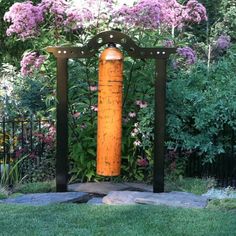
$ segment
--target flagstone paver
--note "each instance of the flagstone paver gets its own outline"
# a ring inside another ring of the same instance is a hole
[[[90,199],[90,195],[88,193],[78,192],[65,192],[61,193],[44,193],[30,194],[26,194],[13,198],[9,198],[2,201],[1,203],[14,204],[24,204],[28,205],[41,206],[51,204],[59,203],[76,202],[86,202]]]
[[[115,205],[123,205],[142,204],[161,205],[165,205],[174,207],[195,208],[202,208],[206,207],[208,200],[206,197],[201,196],[190,193],[182,192],[157,193],[145,192],[122,191],[113,191],[103,198],[103,202],[106,204]]]
[[[100,197],[95,197],[91,199],[87,202],[87,204],[94,205],[104,205],[103,201],[101,200],[104,198]]]
[[[94,193],[98,194],[105,195],[112,191],[122,191],[126,190],[135,191],[144,191],[151,192],[152,190],[152,185],[149,185],[141,183],[124,183],[104,182],[91,182],[89,183],[84,183],[72,184],[68,186],[68,190],[71,191],[85,192],[90,193]]]

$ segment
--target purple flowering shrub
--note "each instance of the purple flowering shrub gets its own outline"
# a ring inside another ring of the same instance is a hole
[[[73,29],[85,28],[83,29],[100,28],[104,30],[103,24],[106,24],[108,29],[118,23],[118,28],[123,28],[123,24],[129,27],[136,27],[146,29],[151,29],[156,30],[162,25],[165,27],[173,27],[182,28],[187,22],[198,23],[207,19],[205,7],[196,0],[191,0],[185,5],[181,5],[175,0],[166,1],[164,0],[141,0],[132,6],[123,5],[118,7],[115,0],[109,0],[95,1],[93,0],[77,2],[76,1],[72,2],[63,0],[42,0],[39,4],[33,5],[31,1],[20,3],[15,3],[4,16],[5,20],[11,23],[7,32],[8,35],[16,34],[18,36],[22,39],[26,39],[30,37],[37,36],[39,28],[46,19],[46,14],[50,15],[50,23],[55,27],[67,27]]]
[[[29,1],[25,1],[27,2],[20,3],[16,3],[11,6],[8,12],[6,12],[4,16],[4,20],[9,22],[12,23],[7,30],[6,34],[9,36],[15,34],[22,40],[33,37],[39,35],[39,30],[40,22],[41,24],[44,20],[43,12],[40,6],[35,6]]]
[[[39,70],[46,59],[45,56],[41,55],[37,55],[39,54],[35,52],[29,52],[31,53],[26,53],[23,57],[21,61],[21,75],[23,76],[27,76],[32,75],[34,71]]]
[[[207,20],[207,16],[205,7],[200,3],[196,0],[189,0],[186,5],[183,13],[183,17],[185,21],[190,22],[200,23],[201,21],[205,21]]]
[[[178,48],[177,51],[178,55],[181,57],[179,61],[177,62],[179,65],[182,58],[184,61],[187,65],[191,65],[195,63],[197,59],[195,51],[192,48],[188,47],[181,47],[183,48]]]
[[[215,45],[217,49],[224,51],[228,49],[230,47],[231,41],[231,37],[226,35],[223,35],[219,36],[219,37],[216,42],[216,45]]]
[[[52,27],[57,27],[55,28],[61,27],[63,26],[65,18],[65,9],[69,6],[66,0],[42,0],[41,3],[38,4],[40,11],[43,13],[44,17],[44,21],[47,14],[50,15],[50,20],[52,23]]]
[[[80,44],[84,44],[96,33],[104,30],[111,29],[115,27],[125,31],[131,31],[133,35],[139,34],[137,29],[157,31],[161,29],[168,35],[174,35],[174,29],[181,29],[189,23],[199,23],[207,19],[205,7],[196,0],[190,0],[184,6],[175,0],[166,1],[164,0],[140,0],[132,5],[117,5],[115,0],[104,0],[100,1],[88,0],[76,1],[54,0],[43,0],[35,5],[29,1],[19,3],[15,3],[10,7],[9,11],[5,13],[4,20],[10,23],[6,33],[9,37],[14,35],[21,40],[31,40],[38,49],[51,45],[55,45],[63,43],[70,43],[74,41]],[[44,56],[37,56],[33,53],[24,56],[21,63],[22,68],[21,72],[23,76],[32,75],[33,70],[39,70],[44,60]],[[188,64],[192,64],[194,60],[194,56],[189,52],[183,52]],[[168,46],[174,46],[174,43],[170,45],[170,40]],[[75,32],[81,32],[77,36]],[[89,34],[91,37],[84,37]],[[151,38],[150,44],[154,39]],[[162,35],[159,32],[159,37]]]
[[[185,24],[190,22],[199,23],[204,20],[207,20],[206,11],[205,7],[196,0],[190,0],[186,5],[182,5],[175,0],[168,0],[170,1],[162,0],[141,0],[136,3],[133,7],[124,6],[117,12],[120,17],[120,22],[124,22],[128,27],[136,27],[144,29],[157,29],[162,26],[166,27],[183,28]]]
[[[203,43],[202,47],[205,52],[205,58],[203,58],[203,60],[206,59],[208,60],[208,67],[210,67],[211,62],[215,62],[221,59],[221,57],[230,53],[231,47],[233,44],[232,40],[230,36],[225,34],[221,34],[220,36],[216,36],[212,37],[210,42],[208,45],[204,45]]]

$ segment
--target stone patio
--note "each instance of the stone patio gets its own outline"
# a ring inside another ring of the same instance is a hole
[[[142,204],[161,205],[165,205],[174,207],[195,208],[202,208],[206,207],[208,200],[207,196],[201,196],[190,193],[182,192],[156,193],[152,193],[152,186],[140,183],[121,183],[103,182],[98,183],[85,183],[69,185],[68,188],[70,192],[60,193],[51,193],[29,194],[22,195],[14,198],[10,198],[6,199],[0,201],[0,204],[21,204],[37,206],[41,206],[50,204],[63,203],[73,202],[74,203],[85,203],[93,205],[100,205],[104,204],[113,205],[127,205]]]
[[[154,190],[153,189],[152,185],[150,185],[142,183],[125,183],[105,182],[91,182],[89,183],[82,183],[72,184],[68,186],[68,191],[74,191],[81,192],[94,193],[102,195],[106,195],[110,192],[113,191],[123,191],[127,190],[132,191],[151,192]]]

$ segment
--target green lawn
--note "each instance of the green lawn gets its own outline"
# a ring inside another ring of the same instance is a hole
[[[148,235],[163,236],[167,235],[174,236],[196,235],[213,236],[217,235],[222,236],[230,236],[236,235],[236,211],[228,211],[204,209],[193,209],[171,208],[160,206],[146,206],[142,205],[134,206],[92,206],[84,204],[68,204],[54,205],[43,207],[35,207],[12,205],[0,205],[0,235],[27,235],[58,235],[75,235],[79,236],[102,235],[107,235],[112,236],[123,235],[127,236],[134,235],[139,235],[144,236]]]

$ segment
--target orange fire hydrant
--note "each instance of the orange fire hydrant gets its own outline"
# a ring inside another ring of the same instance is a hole
[[[109,45],[102,53],[99,59],[99,73],[98,96],[98,121],[97,144],[97,174],[104,176],[117,176],[120,174],[121,164],[121,153],[122,131],[122,99],[123,77],[123,55],[120,50],[113,45]]]

